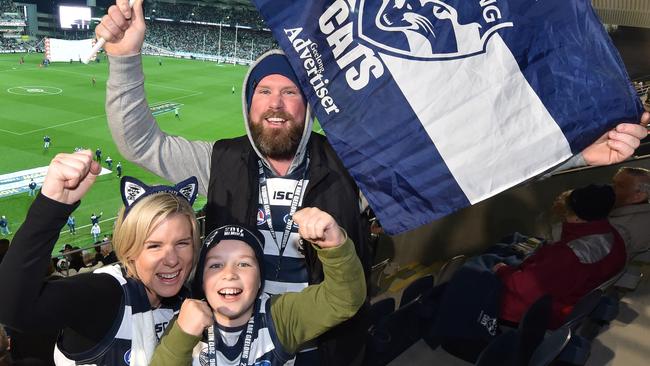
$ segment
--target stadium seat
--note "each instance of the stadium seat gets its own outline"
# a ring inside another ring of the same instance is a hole
[[[517,348],[518,337],[517,332],[518,331],[510,330],[496,337],[479,355],[475,365],[480,366],[514,366],[518,365],[516,361],[516,352],[513,351]]]
[[[407,286],[407,287],[402,294],[401,299],[399,305],[400,308],[410,303],[420,297],[426,291],[433,288],[434,279],[432,275],[427,275],[417,279]]]
[[[530,366],[546,366],[552,363],[562,351],[568,343],[571,337],[571,330],[567,327],[561,327],[549,333],[534,352],[528,364]]]
[[[449,281],[455,272],[464,264],[467,259],[466,255],[459,255],[452,258],[445,263],[440,269],[434,281],[434,286],[438,286]]]
[[[540,345],[544,338],[550,320],[551,312],[551,298],[548,294],[539,298],[536,302],[531,305],[522,318],[517,331],[518,340],[517,345],[517,364],[526,365],[531,358],[536,348]]]

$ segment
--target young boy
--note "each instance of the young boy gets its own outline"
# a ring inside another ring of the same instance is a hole
[[[262,291],[264,275],[264,237],[256,230],[234,225],[218,228],[208,236],[201,251],[193,285],[194,298],[207,298],[208,305],[204,300],[187,299],[183,304],[179,315],[156,349],[151,365],[227,365],[254,364],[283,365],[293,359],[295,352],[302,343],[315,338],[332,327],[353,316],[364,302],[366,290],[362,267],[351,241],[330,215],[316,208],[306,208],[296,212],[293,216],[305,245],[314,245],[323,264],[325,279],[321,284],[309,286],[299,293],[288,293],[271,297]]]

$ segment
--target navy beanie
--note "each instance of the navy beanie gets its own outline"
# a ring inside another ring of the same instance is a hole
[[[261,282],[260,292],[264,287],[264,236],[256,229],[238,225],[226,225],[213,230],[206,238],[202,246],[193,281],[191,286],[192,290],[192,297],[196,299],[201,299],[205,298],[203,287],[203,274],[206,256],[210,250],[224,240],[235,240],[243,242],[249,245],[254,251],[260,271],[260,284]]]
[[[250,111],[253,93],[260,81],[265,77],[269,75],[278,74],[286,77],[289,79],[300,89],[300,84],[296,75],[290,65],[288,60],[284,54],[270,54],[259,61],[254,67],[250,73],[247,82],[245,90],[245,94],[247,106],[247,110]]]
[[[570,194],[567,200],[568,205],[573,212],[581,219],[588,221],[602,220],[606,218],[613,207],[615,202],[615,194],[613,188],[609,185],[598,185],[592,184],[585,187],[574,189]]]

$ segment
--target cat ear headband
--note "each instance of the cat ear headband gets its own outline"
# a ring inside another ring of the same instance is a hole
[[[121,180],[120,189],[122,200],[125,206],[124,216],[126,216],[132,207],[143,198],[158,193],[168,193],[185,198],[191,206],[195,201],[198,191],[198,182],[197,178],[193,176],[173,186],[159,185],[153,186],[149,186],[134,177],[124,176]]]

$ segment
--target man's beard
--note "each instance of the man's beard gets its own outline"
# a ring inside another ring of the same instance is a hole
[[[252,137],[255,144],[262,154],[268,158],[279,160],[288,160],[293,158],[296,152],[302,136],[304,127],[304,123],[296,122],[289,113],[281,112],[268,112],[263,114],[259,121],[250,121],[250,128]],[[287,128],[265,128],[264,121],[267,118],[282,118],[289,127]]]

